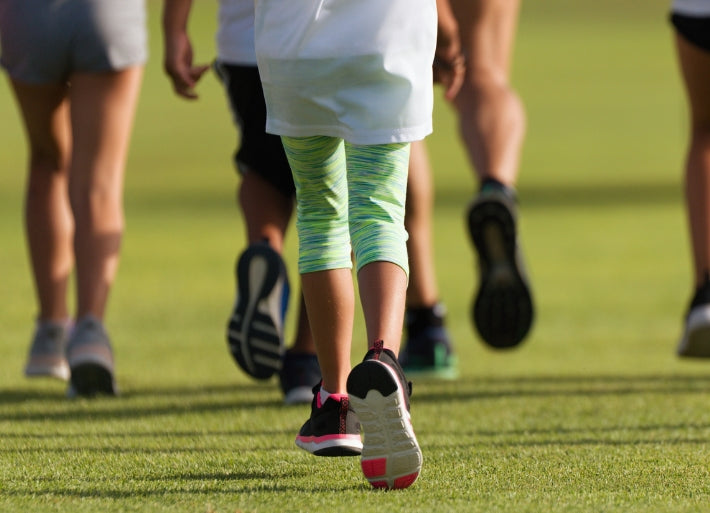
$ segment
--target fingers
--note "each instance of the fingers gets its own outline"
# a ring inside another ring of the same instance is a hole
[[[443,84],[445,90],[444,94],[446,99],[450,101],[454,99],[461,87],[465,77],[465,57],[458,52],[453,58],[447,59],[441,57],[437,55],[434,60],[433,67],[434,82]]]
[[[172,83],[175,93],[184,98],[189,99],[196,99],[198,96],[194,90],[197,83],[203,74],[209,69],[209,65],[193,65],[193,49],[189,38],[183,30],[178,32],[166,34],[164,60],[164,68]]]
[[[201,65],[197,66],[185,66],[173,68],[168,67],[166,70],[171,79],[175,93],[184,98],[189,99],[197,99],[198,95],[195,91],[196,84],[204,74],[211,67],[208,65]]]

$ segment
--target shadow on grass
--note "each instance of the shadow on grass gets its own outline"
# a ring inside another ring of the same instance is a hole
[[[615,183],[537,185],[526,185],[521,188],[519,194],[521,206],[526,209],[543,208],[604,208],[616,206],[681,205],[683,201],[682,189],[679,182],[650,182],[613,184]],[[437,205],[467,205],[470,200],[471,192],[465,187],[453,183],[451,184],[437,184],[436,199]]]
[[[141,390],[137,389],[116,397],[101,397],[70,400],[62,393],[30,389],[0,390],[0,421],[67,421],[125,419],[159,416],[198,414],[223,411],[262,408],[278,408],[283,406],[283,401],[275,386],[255,384],[227,384],[222,385],[167,387]]]
[[[51,421],[64,422],[137,419],[146,417],[191,415],[255,409],[305,409],[306,405],[284,406],[281,397],[274,387],[256,384],[201,385],[134,390],[117,398],[107,398],[68,400],[61,394],[21,389],[0,391],[0,421]],[[710,375],[671,375],[653,374],[655,375],[536,376],[486,377],[461,379],[449,382],[420,379],[415,380],[413,403],[456,403],[507,398],[548,397],[623,396],[649,394],[706,394],[710,389]]]
[[[430,380],[423,378],[415,381],[412,401],[426,403],[454,402],[514,397],[588,396],[648,394],[704,394],[710,392],[710,375],[655,375],[546,376],[478,378],[461,379],[449,382]]]
[[[291,496],[295,493],[334,493],[357,490],[369,492],[374,489],[362,481],[332,480],[322,486],[314,486],[311,481],[313,473],[291,466],[287,470],[281,469],[274,472],[257,471],[191,472],[166,473],[159,476],[139,477],[126,483],[124,488],[86,484],[79,489],[56,487],[56,479],[47,479],[47,489],[43,492],[36,488],[37,483],[42,487],[42,479],[35,479],[34,487],[19,487],[2,491],[6,496],[24,497],[51,496],[81,499],[85,498],[104,499],[126,499],[180,496],[185,494],[218,496],[225,495],[232,499],[240,494],[268,493],[285,494]],[[306,486],[293,481],[297,479],[308,479],[310,483]]]

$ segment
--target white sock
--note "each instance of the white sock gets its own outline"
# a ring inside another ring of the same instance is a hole
[[[319,392],[320,400],[321,405],[325,403],[328,398],[329,396],[330,398],[331,393],[327,392],[322,386]]]

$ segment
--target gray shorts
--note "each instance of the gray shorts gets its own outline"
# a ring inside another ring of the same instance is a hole
[[[73,72],[103,72],[119,70],[144,63],[148,57],[145,0],[0,0],[0,63],[15,81],[38,84],[66,81]]]

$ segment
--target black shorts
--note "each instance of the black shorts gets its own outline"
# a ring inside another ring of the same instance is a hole
[[[671,13],[670,19],[678,34],[691,43],[706,51],[710,52],[710,17],[694,17],[675,13]]]
[[[280,137],[265,132],[266,116],[266,107],[257,66],[241,66],[215,62],[214,68],[225,88],[235,122],[240,131],[241,139],[234,157],[235,163],[240,173],[253,172],[260,176],[287,197],[292,198],[295,194],[295,188],[291,172]]]

